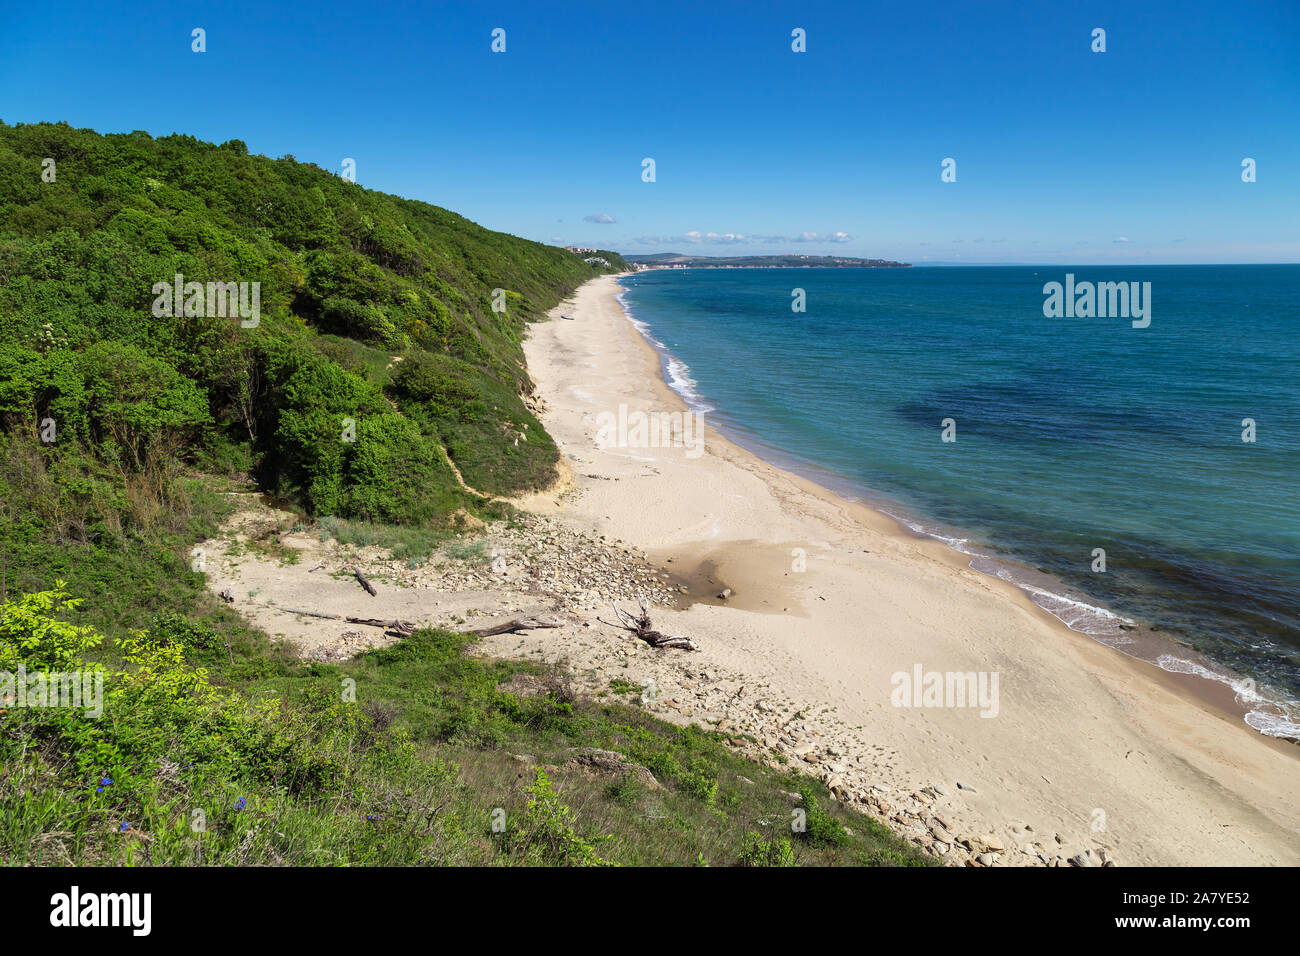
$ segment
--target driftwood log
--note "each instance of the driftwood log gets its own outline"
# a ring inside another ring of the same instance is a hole
[[[698,645],[688,637],[667,635],[652,628],[647,603],[644,597],[638,597],[640,613],[636,616],[618,609],[617,601],[613,602],[613,609],[622,627],[629,631],[654,648],[678,648],[695,651],[699,650]]]
[[[349,623],[383,628],[405,635],[412,634],[417,625],[413,622],[394,619],[390,620],[367,618],[348,617],[344,619]]]
[[[527,630],[543,628],[557,628],[563,626],[564,622],[559,620],[551,621],[545,621],[535,618],[515,619],[503,624],[474,630],[467,632],[479,636],[492,636],[522,630]]]
[[[359,569],[353,567],[350,571],[363,588],[372,596],[376,596],[377,593],[375,588],[367,578],[363,576]]]
[[[413,622],[397,619],[387,620],[383,619],[354,617],[302,609],[284,607],[280,609],[288,613],[299,614],[324,619],[344,621],[348,623],[382,628],[404,635],[410,635],[418,626]]]

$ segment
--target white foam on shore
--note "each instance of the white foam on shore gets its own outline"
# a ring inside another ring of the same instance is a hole
[[[1104,645],[1118,649],[1135,642],[1125,632],[1125,626],[1135,626],[1136,622],[1108,609],[1039,585],[1025,579],[1034,572],[1022,569],[1018,575],[1015,566],[971,547],[968,539],[949,536],[908,516],[878,508],[919,535],[940,541],[959,553],[970,556],[969,566],[973,569],[1002,579],[1021,589],[1040,607],[1046,610],[1073,630],[1086,634]],[[1224,669],[1211,662],[1211,666],[1172,654],[1161,654],[1152,662],[1167,672],[1192,675],[1227,685],[1233,690],[1236,703],[1246,711],[1243,720],[1254,730],[1267,736],[1300,740],[1300,705],[1281,694],[1259,689],[1255,681]]]
[[[697,383],[690,375],[690,368],[670,353],[665,351],[664,355],[669,386],[682,397],[693,410],[703,413],[715,410],[714,406],[710,405],[701,398],[695,387]]]
[[[651,334],[648,324],[636,317],[631,308],[626,298],[626,289],[621,289],[614,297],[619,303],[624,314],[641,335],[657,349],[666,349],[665,345]]]
[[[1124,634],[1122,625],[1133,626],[1135,622],[1107,609],[1028,580],[1030,572],[1026,570],[1019,573],[1012,564],[972,547],[969,538],[951,536],[906,515],[877,506],[879,510],[893,518],[918,535],[939,541],[957,552],[970,557],[969,566],[976,571],[997,577],[1020,588],[1038,605],[1072,629],[1096,638],[1112,647],[1131,642]]]
[[[961,554],[970,556],[969,566],[973,569],[1000,578],[1023,590],[1034,602],[1073,630],[1086,634],[1104,645],[1117,649],[1133,642],[1122,626],[1134,626],[1136,622],[1110,610],[1038,585],[1024,579],[1032,572],[1024,571],[1018,575],[1014,566],[971,547],[969,539],[950,536],[910,517],[884,508],[877,508],[919,535],[939,541]],[[1227,685],[1233,690],[1236,703],[1246,711],[1243,719],[1248,726],[1266,736],[1300,740],[1300,706],[1283,695],[1260,690],[1254,680],[1189,659],[1172,654],[1160,654],[1153,663],[1169,673],[1188,674]]]
[[[1028,593],[1035,602],[1061,620],[1073,629],[1094,637],[1105,637],[1113,640],[1108,642],[1128,643],[1122,632],[1122,625],[1135,626],[1135,622],[1107,609],[1082,600],[1015,580],[1013,575],[999,571],[998,576],[1020,587]]]
[[[666,345],[653,336],[648,325],[633,314],[622,290],[615,297],[631,324],[659,353],[664,364],[666,384],[682,398],[692,410],[701,413],[716,411],[716,407],[708,404],[699,394],[696,388],[697,383],[691,376],[689,367],[669,351]]]
[[[1168,654],[1158,656],[1156,664],[1167,672],[1192,675],[1225,684],[1233,690],[1235,702],[1247,710],[1244,721],[1258,732],[1269,736],[1300,739],[1300,714],[1296,714],[1294,703],[1258,687],[1255,681],[1209,667],[1198,662]]]

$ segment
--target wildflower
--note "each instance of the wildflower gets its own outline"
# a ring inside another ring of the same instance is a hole
[[[119,828],[119,832],[127,832],[130,828],[131,825],[126,821],[121,821]]]
[[[106,787],[111,786],[114,782],[111,777],[104,775],[101,779],[99,784],[96,789],[96,792],[102,792]]]
[[[245,798],[240,797],[235,806],[236,813],[237,812],[241,811],[245,808],[246,804]]]

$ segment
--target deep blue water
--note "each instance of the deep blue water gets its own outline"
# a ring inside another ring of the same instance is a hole
[[[670,380],[717,426],[784,465],[806,466],[841,493],[864,497],[970,553],[1014,559],[975,563],[1036,589],[1034,598],[1074,626],[1118,645],[1125,641],[1121,620],[1149,626],[1259,682],[1266,698],[1300,699],[1300,265],[913,268],[909,269],[674,270],[641,273],[623,280],[628,310],[663,350]],[[1079,282],[1151,282],[1151,325],[1138,330],[1127,318],[1045,318],[1043,283],[1065,281],[1067,271]],[[1251,722],[1268,732],[1300,733],[1300,708],[1261,708]],[[806,312],[791,311],[794,288],[806,290]],[[943,420],[955,420],[956,442],[941,441]],[[1106,572],[1093,571],[1095,548],[1106,550]],[[1255,421],[1256,442],[1241,440],[1246,418]]]

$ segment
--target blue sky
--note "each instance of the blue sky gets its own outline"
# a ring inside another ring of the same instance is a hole
[[[545,242],[594,245],[626,252],[680,251],[698,254],[827,253],[932,262],[1300,262],[1300,1],[1219,2],[763,3],[574,2],[378,4],[319,0],[309,4],[10,4],[0,28],[0,118],[9,123],[59,120],[105,132],[185,132],[210,141],[242,138],[253,152],[293,156],[335,171],[351,156],[362,185],[446,206],[485,225]],[[940,162],[956,159],[957,182],[940,182]],[[791,30],[807,31],[807,53],[791,52]],[[194,27],[206,29],[207,53],[190,51]],[[1240,181],[1244,157],[1257,160],[1257,182]],[[491,52],[491,30],[506,29],[506,53]],[[1106,29],[1106,53],[1090,51],[1095,27]],[[656,183],[640,179],[645,156],[656,159]]]

